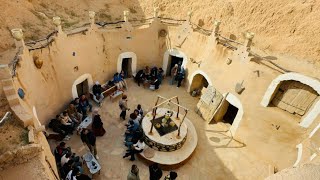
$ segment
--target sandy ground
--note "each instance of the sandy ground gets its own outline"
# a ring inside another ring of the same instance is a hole
[[[233,140],[224,133],[229,126],[221,123],[213,125],[209,125],[196,114],[194,110],[198,99],[190,96],[183,88],[177,88],[174,86],[169,86],[167,82],[161,86],[159,90],[154,92],[137,86],[132,80],[128,80],[129,89],[126,93],[128,96],[130,109],[134,109],[139,102],[146,113],[154,103],[158,94],[165,97],[178,96],[182,104],[191,110],[187,117],[192,121],[197,131],[198,137],[198,146],[190,159],[183,165],[176,170],[179,175],[179,179],[211,179],[263,179],[268,176],[268,164],[252,155],[248,147]],[[130,167],[133,163],[139,166],[141,179],[148,179],[148,164],[144,161],[138,158],[136,161],[132,162],[127,159],[121,159],[126,149],[123,143],[123,134],[125,130],[124,124],[128,121],[123,121],[119,119],[119,115],[118,100],[111,102],[110,99],[104,99],[103,106],[100,110],[104,124],[107,133],[102,137],[97,137],[97,145],[98,153],[102,167],[101,174],[95,179],[125,179],[125,178]],[[79,135],[74,135],[67,143],[79,155],[85,154],[86,150],[82,145]],[[57,143],[50,142],[53,149]],[[166,170],[164,174],[169,173]]]

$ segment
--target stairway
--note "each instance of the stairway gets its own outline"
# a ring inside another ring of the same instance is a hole
[[[12,79],[11,78],[9,79],[5,79],[1,81],[2,83],[4,92],[7,99],[9,103],[10,107],[14,113],[18,118],[20,120],[24,127],[26,127],[30,125],[33,125],[33,116],[25,110],[25,108],[21,106],[20,102],[19,101],[19,95],[18,97],[17,92],[15,89],[13,85]]]

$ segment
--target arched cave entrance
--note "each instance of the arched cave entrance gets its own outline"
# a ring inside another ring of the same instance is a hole
[[[201,73],[197,74],[193,77],[190,87],[190,91],[193,96],[197,96],[201,95],[201,90],[202,92],[203,87],[207,88],[209,84],[208,80],[201,74],[199,74]]]
[[[301,126],[306,128],[310,126],[315,119],[320,113],[320,100],[319,96],[320,92],[320,81],[317,79],[311,78],[298,73],[287,73],[279,76],[271,82],[260,104],[265,107],[269,106],[271,104],[290,113],[297,115],[301,118],[300,126]]]
[[[126,53],[121,53],[118,58],[117,67],[117,72],[120,73],[122,69],[125,73],[126,78],[134,77],[136,75],[137,61],[137,57],[135,53],[131,52],[124,52]]]
[[[89,74],[83,74],[83,75],[76,79],[73,84],[72,87],[72,94],[73,98],[76,98],[82,95],[82,94],[86,94],[89,93],[90,87],[94,86],[93,85],[93,83],[92,76]]]
[[[174,65],[179,63],[185,68],[186,68],[187,60],[187,56],[182,52],[176,49],[170,49],[165,52],[163,62],[163,67],[164,73],[165,75],[169,75],[171,74],[171,70]]]
[[[215,122],[223,122],[231,125],[230,130],[233,136],[234,135],[242,119],[244,111],[243,108],[241,101],[234,95],[230,93],[225,93],[227,94],[223,94],[224,98],[218,108],[217,111],[214,116],[213,119]]]

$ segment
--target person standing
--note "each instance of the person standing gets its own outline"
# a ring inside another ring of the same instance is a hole
[[[176,78],[178,70],[178,64],[175,64],[173,68],[171,70],[171,78],[170,85],[173,85],[175,80],[176,80]]]
[[[127,101],[128,101],[127,99],[127,95],[123,95],[121,100],[119,102],[119,106],[121,110],[120,117],[120,119],[121,117],[124,121],[126,117],[126,111],[129,110],[127,111],[131,110],[128,108]]]
[[[97,159],[99,159],[98,155],[97,157],[96,141],[96,137],[93,132],[88,129],[84,128],[81,132],[81,139],[83,143],[83,144],[87,145],[90,151],[95,157]]]
[[[130,171],[129,172],[127,178],[127,180],[140,180],[139,174],[139,170],[137,166],[138,165],[133,164]]]
[[[160,177],[161,179],[163,173],[162,172],[162,171],[159,167],[157,163],[155,163],[149,166],[150,180],[160,180]]]
[[[177,87],[178,89],[181,85],[182,80],[183,80],[185,75],[185,71],[183,67],[181,66],[183,65],[179,65],[176,77],[177,82],[178,81]]]

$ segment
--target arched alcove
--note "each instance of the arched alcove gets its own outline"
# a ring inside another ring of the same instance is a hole
[[[78,85],[87,81],[88,91],[90,90],[90,89],[93,85],[93,80],[91,74],[87,74],[89,73],[85,74],[84,74],[77,78],[74,82],[72,86],[72,94],[73,98],[75,98],[79,97],[77,85]]]
[[[210,78],[209,77],[204,71],[200,70],[197,70],[191,74],[189,78],[188,78],[190,83],[189,84],[187,92],[191,92],[193,90],[193,86],[192,85],[194,80],[198,80],[194,78],[196,78],[200,75],[201,76],[207,81],[208,85],[211,85],[212,87],[213,84]]]
[[[319,97],[320,91],[320,81],[316,79],[297,73],[287,73],[285,74],[279,75],[277,78],[272,81],[267,90],[261,102],[261,106],[267,107],[276,95],[282,83],[286,82],[287,81],[295,81],[303,84],[312,88],[318,95]],[[320,103],[319,98],[316,99],[319,99],[315,101],[308,111],[302,118],[300,125],[301,126],[306,128],[310,126],[314,120],[320,113]]]
[[[230,104],[238,109],[237,113],[232,124],[231,129],[230,127],[230,131],[234,137],[236,131],[238,128],[242,119],[244,112],[242,104],[240,100],[234,95],[230,93],[226,93],[225,95],[224,93],[224,97],[226,97],[226,101]]]
[[[135,53],[133,52],[123,52],[125,53],[121,53],[118,58],[117,65],[117,72],[120,73],[122,69],[124,64],[123,64],[124,62],[128,63],[128,68],[130,68],[131,65],[131,69],[128,69],[129,71],[131,70],[130,75],[131,73],[133,77],[134,76],[136,75],[137,63],[137,57]]]
[[[172,64],[170,63],[174,63],[173,60],[176,60],[178,62],[182,62],[182,67],[186,68],[187,61],[187,57],[185,53],[176,49],[168,49],[165,53],[163,59],[163,66],[164,74],[166,74],[167,75],[170,71],[172,67]],[[173,59],[174,58],[176,59]],[[182,60],[179,60],[180,59]]]

